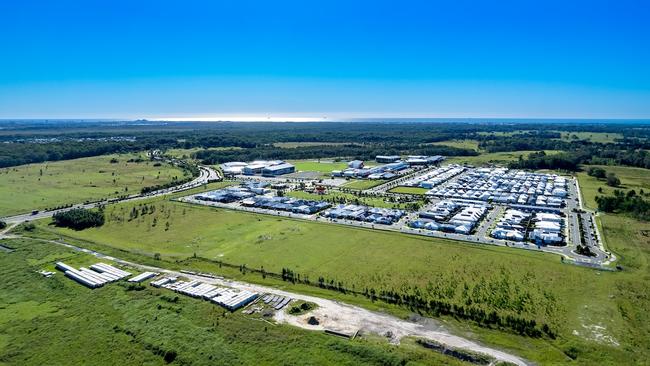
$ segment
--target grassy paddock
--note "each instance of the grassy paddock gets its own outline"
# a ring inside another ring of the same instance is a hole
[[[459,365],[464,363],[409,343],[396,347],[376,338],[360,338],[350,341],[288,326],[270,324],[259,317],[227,312],[211,303],[148,286],[130,287],[122,283],[109,284],[99,289],[90,290],[64,277],[61,271],[48,280],[35,272],[42,269],[53,269],[55,261],[63,260],[72,265],[86,265],[97,262],[96,258],[55,245],[22,239],[9,242],[17,250],[8,255],[0,254],[0,273],[3,278],[0,288],[0,365],[152,365],[181,364],[204,365],[302,364],[308,358],[312,364],[403,364],[407,363]]]
[[[325,161],[321,162],[310,160],[293,160],[289,162],[295,165],[297,171],[311,171],[323,173],[324,176],[330,176],[332,170],[343,170],[347,168],[347,163],[343,162],[337,162]]]
[[[638,193],[642,190],[646,193],[650,193],[650,170],[641,168],[613,166],[592,165],[594,166],[583,166],[583,171],[577,174],[584,203],[588,207],[592,209],[598,208],[595,202],[595,197],[599,195],[611,195],[615,189],[627,191],[633,189]],[[590,167],[599,167],[604,169],[609,173],[615,173],[617,177],[621,180],[621,186],[615,188],[606,185],[606,180],[600,180],[590,176],[586,173]],[[597,192],[600,187],[602,193]]]
[[[429,298],[476,306],[504,314],[516,314],[551,325],[561,337],[549,343],[534,341],[507,333],[468,327],[489,343],[512,349],[528,358],[544,362],[562,363],[573,348],[579,349],[579,357],[586,363],[596,360],[611,362],[625,360],[627,347],[639,341],[629,337],[631,327],[638,335],[649,331],[644,313],[639,309],[648,308],[648,300],[639,299],[636,295],[647,289],[647,279],[638,275],[647,269],[647,253],[640,249],[649,242],[638,231],[641,227],[628,225],[619,232],[610,230],[619,223],[604,220],[606,240],[615,248],[626,247],[631,239],[637,243],[631,258],[630,272],[607,273],[561,264],[557,256],[512,249],[475,245],[451,241],[302,221],[183,204],[157,200],[154,214],[141,216],[133,221],[123,219],[134,206],[125,204],[112,206],[107,209],[107,223],[104,227],[77,232],[65,229],[42,228],[53,232],[91,242],[96,246],[116,249],[149,256],[160,252],[164,260],[191,260],[194,254],[209,259],[277,272],[289,268],[314,280],[320,276],[359,290],[366,287],[424,293]],[[267,281],[256,275],[248,275],[246,279],[252,282]],[[634,357],[649,356],[636,349]],[[168,219],[171,224],[167,231],[164,224]],[[607,220],[619,219],[608,215]],[[153,226],[154,217],[159,224]]]
[[[506,165],[510,162],[515,161],[521,156],[525,158],[530,154],[537,151],[517,151],[513,152],[484,153],[477,156],[456,156],[448,157],[445,161],[445,163],[465,164],[474,165],[495,164],[502,165]],[[559,151],[551,150],[546,150],[546,154],[552,154],[559,153]]]
[[[456,139],[452,140],[449,140],[437,142],[429,143],[432,145],[446,146],[464,149],[468,149],[472,150],[479,151],[479,144],[478,140],[464,139],[461,140]]]
[[[91,200],[129,194],[138,193],[142,187],[164,184],[172,181],[174,177],[183,178],[183,171],[164,162],[161,166],[154,166],[154,162],[149,161],[144,154],[125,154],[121,155],[109,155],[63,161],[32,164],[0,169],[0,216],[22,213],[34,209],[41,209]],[[128,159],[143,158],[142,162],[128,162]],[[111,163],[111,159],[116,159],[117,163]]]
[[[400,193],[407,194],[420,195],[424,195],[429,189],[417,187],[412,187],[398,186],[400,187],[396,187],[389,190],[390,193]]]
[[[622,139],[623,135],[619,133],[588,132],[570,132],[562,131],[561,134],[561,140],[569,141],[576,140],[584,140],[597,143],[614,143],[618,139]]]
[[[342,187],[350,189],[361,190],[365,190],[379,185],[386,182],[385,180],[381,180],[359,179],[350,179],[349,181],[342,185]]]

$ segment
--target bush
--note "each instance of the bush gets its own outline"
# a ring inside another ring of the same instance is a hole
[[[608,175],[607,173],[607,180],[606,184],[613,187],[618,187],[620,184],[621,183],[619,178],[613,173],[609,173]]]
[[[81,230],[92,227],[102,226],[104,223],[104,215],[103,211],[93,211],[85,209],[73,209],[68,211],[58,213],[53,216],[53,221],[56,226],[71,228],[77,230]]]
[[[0,221],[0,230],[3,229],[5,229],[7,226],[6,222],[2,221]]]
[[[588,175],[599,179],[603,179],[606,178],[606,172],[604,169],[596,167],[590,167],[588,171]]]

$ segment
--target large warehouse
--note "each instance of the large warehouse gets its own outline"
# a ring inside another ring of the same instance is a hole
[[[230,162],[221,164],[221,168],[225,176],[241,175],[239,174],[250,175],[277,176],[295,172],[295,166],[282,160],[277,160],[265,161],[259,160],[261,161],[254,161],[249,163],[239,162]]]

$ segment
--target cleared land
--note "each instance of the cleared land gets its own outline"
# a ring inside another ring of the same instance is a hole
[[[450,324],[473,334],[489,344],[506,348],[536,362],[554,364],[639,364],[650,357],[644,342],[650,334],[649,299],[645,294],[649,293],[650,224],[611,215],[601,217],[605,240],[611,249],[622,255],[623,273],[608,273],[562,264],[557,256],[514,249],[483,246],[319,223],[300,221],[156,200],[147,205],[155,205],[154,212],[128,221],[130,211],[144,207],[124,204],[107,208],[107,222],[103,227],[78,232],[39,225],[44,230],[87,241],[89,245],[110,250],[114,249],[149,256],[160,253],[164,261],[201,268],[254,282],[264,283],[269,278],[220,268],[216,263],[192,259],[194,254],[212,261],[220,261],[275,272],[288,268],[315,281],[320,276],[349,288],[399,291],[457,304],[496,312],[502,316],[513,314],[548,324],[559,334],[557,339],[531,339],[500,331],[481,328],[449,319]],[[363,302],[365,298],[330,292],[335,296],[354,302]],[[296,285],[295,291],[315,291]]]
[[[525,158],[531,153],[535,152],[537,151],[516,151],[514,152],[483,153],[477,156],[451,156],[446,158],[445,163],[465,164],[474,165],[495,164],[499,164],[503,165],[516,160],[521,156]],[[550,154],[559,153],[559,151],[549,150],[545,150],[546,154]]]
[[[293,160],[289,162],[295,165],[296,171],[311,172],[320,172],[324,176],[329,177],[332,170],[343,170],[347,168],[347,163],[343,162],[336,162],[326,161],[320,162],[312,160]]]
[[[191,158],[192,154],[202,150],[210,151],[214,151],[233,150],[242,149],[239,147],[215,147],[213,148],[202,148],[176,149],[172,149],[166,150],[164,154],[168,156],[180,159],[186,159]]]
[[[646,193],[650,193],[650,170],[641,168],[614,166],[609,166],[596,165],[592,166],[583,166],[583,171],[577,174],[585,206],[592,209],[596,209],[597,205],[594,198],[599,195],[611,195],[615,189],[626,191],[635,190],[638,194],[642,190]],[[609,173],[614,173],[621,181],[620,187],[611,187],[607,185],[605,179],[600,180],[594,177],[589,176],[587,172],[590,167],[599,167],[604,169]],[[602,193],[598,192],[600,188]]]
[[[79,203],[89,200],[139,193],[143,187],[170,183],[174,178],[183,179],[183,171],[166,163],[156,166],[155,162],[149,161],[144,154],[125,154],[123,155],[109,155],[64,161],[25,165],[0,169],[0,216],[23,213],[35,209],[51,208],[62,205]],[[143,159],[139,162],[128,162],[129,159]]]
[[[561,139],[566,141],[577,140],[584,140],[593,142],[598,143],[614,143],[616,139],[622,139],[624,135],[617,133],[588,132],[561,132]]]
[[[454,139],[456,140],[449,140],[437,142],[429,143],[432,145],[437,145],[446,146],[465,149],[469,149],[479,151],[479,142],[476,140],[464,139],[460,140]]]
[[[240,312],[229,313],[209,302],[175,294],[171,291],[144,286],[115,283],[96,290],[90,290],[65,277],[59,271],[51,278],[44,278],[36,272],[43,269],[53,270],[55,261],[62,260],[72,265],[87,265],[98,261],[94,257],[69,250],[57,245],[22,239],[2,242],[17,249],[9,254],[0,253],[0,274],[3,279],[0,286],[0,365],[165,365],[169,364],[214,365],[304,364],[306,359],[312,364],[352,365],[367,364],[405,364],[410,362],[434,365],[460,365],[464,363],[418,346],[409,341],[397,348],[377,338],[358,338],[352,341],[283,325],[272,325],[255,316],[244,315]]]

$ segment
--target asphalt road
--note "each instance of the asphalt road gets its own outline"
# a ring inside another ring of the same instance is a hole
[[[181,185],[144,194],[135,194],[119,201],[113,202],[107,200],[98,202],[94,202],[86,204],[77,204],[70,207],[56,210],[46,211],[40,211],[36,214],[28,213],[2,218],[7,224],[19,224],[23,222],[36,220],[51,217],[56,213],[68,211],[73,209],[82,208],[88,209],[111,203],[125,202],[155,197],[191,189],[207,183],[210,181],[220,179],[219,173],[211,167],[205,166],[199,166],[200,170],[200,175],[192,181]]]

